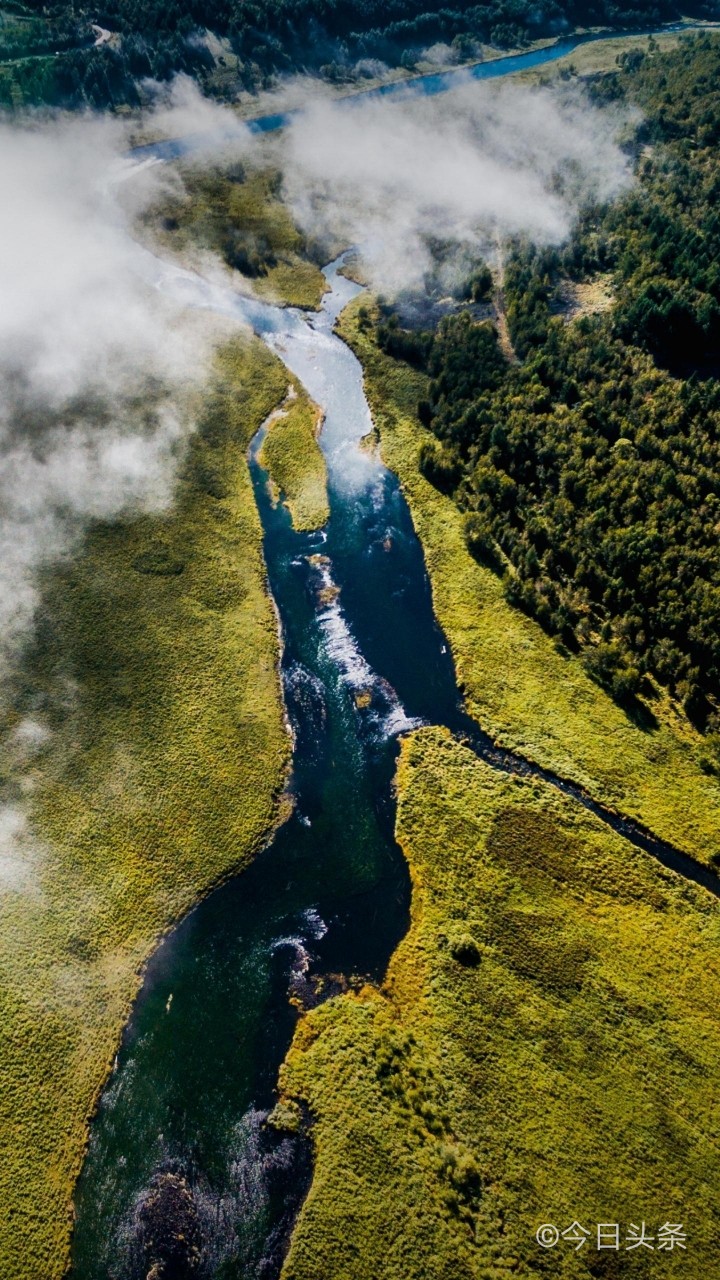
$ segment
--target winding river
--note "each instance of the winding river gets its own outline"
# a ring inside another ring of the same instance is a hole
[[[680,22],[640,31],[589,32],[569,35],[544,46],[472,64],[391,81],[372,88],[349,93],[337,100],[350,107],[372,99],[389,98],[406,98],[410,96],[434,96],[445,93],[467,82],[493,80],[551,64],[569,55],[585,44],[600,43],[627,35],[657,37],[669,34],[717,30],[720,24],[713,22]],[[173,160],[218,144],[219,134],[215,131],[145,144],[134,148],[132,154],[136,159]],[[301,108],[248,118],[243,122],[252,134],[265,134],[275,132],[288,126],[302,112]],[[233,122],[227,133],[229,141],[236,137],[237,122]]]
[[[359,363],[332,330],[337,316],[359,288],[339,274],[340,259],[325,269],[329,289],[319,313],[310,315],[245,299],[155,259],[145,264],[157,283],[196,304],[229,313],[253,327],[296,375],[326,414],[320,442],[328,464],[330,519],[325,529],[309,534],[296,533],[283,506],[273,506],[258,455],[262,428],[250,450],[250,466],[263,528],[269,585],[279,611],[283,636],[282,679],[295,742],[290,789],[296,802],[292,815],[249,869],[219,888],[186,917],[154,954],[98,1111],[76,1197],[77,1221],[73,1244],[73,1280],[144,1280],[148,1267],[140,1235],[153,1195],[164,1213],[179,1215],[202,1240],[202,1269],[177,1274],[265,1280],[278,1274],[290,1227],[311,1175],[306,1142],[276,1135],[263,1122],[274,1104],[277,1073],[290,1042],[297,1015],[289,995],[313,1001],[321,975],[327,992],[339,991],[357,975],[379,980],[409,921],[408,871],[393,836],[392,780],[399,734],[422,723],[445,724],[496,768],[542,775],[666,864],[720,895],[718,877],[643,830],[603,809],[578,788],[495,746],[463,712],[449,649],[435,621],[423,555],[397,480],[361,442],[371,425]]]
[[[303,1155],[286,1142],[270,1143],[261,1127],[296,1020],[288,991],[309,989],[313,973],[380,977],[408,922],[409,888],[406,866],[394,841],[391,793],[397,734],[425,721],[441,724],[461,714],[452,663],[434,619],[422,554],[396,481],[377,458],[358,446],[371,425],[359,363],[332,331],[335,318],[358,289],[331,266],[326,272],[331,287],[320,313],[310,316],[222,295],[191,276],[165,268],[164,286],[181,290],[191,302],[236,310],[275,349],[326,412],[321,442],[327,460],[331,517],[326,529],[313,534],[296,534],[283,507],[273,507],[257,456],[261,432],[250,450],[251,471],[264,528],[268,578],[283,623],[283,689],[296,740],[292,775],[295,812],[248,871],[217,890],[191,913],[155,953],[92,1129],[89,1152],[78,1190],[73,1274],[78,1280],[145,1275],[136,1242],[137,1199],[159,1171],[173,1171],[192,1183],[213,1273],[255,1277],[274,1274],[293,1205],[304,1189]]]

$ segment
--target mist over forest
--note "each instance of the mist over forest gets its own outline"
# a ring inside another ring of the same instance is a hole
[[[104,108],[140,104],[147,80],[167,81],[181,71],[194,77],[212,96],[231,97],[239,88],[254,92],[267,87],[278,75],[308,71],[331,83],[360,82],[392,67],[412,71],[419,62],[463,62],[481,57],[489,44],[497,51],[520,47],[540,38],[554,38],[577,28],[601,27],[620,31],[649,29],[685,17],[715,20],[720,14],[719,0],[634,0],[629,6],[607,0],[501,0],[480,4],[465,0],[434,9],[421,0],[275,0],[176,0],[170,5],[157,0],[108,0],[87,8],[61,2],[49,7],[34,1],[12,0],[0,31],[0,104],[11,107],[39,103],[76,107],[84,104]]]
[[[90,7],[8,0],[0,12],[0,285],[0,903],[1,1280],[215,1280],[236,1275],[293,1280],[467,1280],[596,1276],[594,1229],[618,1228],[608,1273],[645,1280],[672,1239],[688,1280],[707,1280],[717,1256],[718,910],[720,895],[720,176],[720,34],[646,30],[681,16],[673,1],[456,3],[427,12],[418,0],[109,0]],[[613,37],[547,49],[537,47],[591,23]],[[490,79],[462,67],[532,47],[534,62],[494,61]],[[406,87],[406,75],[443,67],[457,73]],[[717,0],[700,0],[684,14],[720,18]]]

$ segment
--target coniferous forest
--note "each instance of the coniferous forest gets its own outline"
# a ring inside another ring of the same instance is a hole
[[[38,103],[75,107],[85,104],[100,108],[138,103],[138,85],[147,78],[165,81],[180,72],[194,76],[209,92],[224,92],[213,80],[216,59],[207,40],[208,33],[227,41],[227,51],[237,63],[232,83],[251,90],[268,85],[275,74],[308,70],[335,82],[370,74],[375,61],[411,69],[424,49],[440,41],[449,44],[460,61],[477,56],[480,44],[489,42],[499,49],[516,47],[579,27],[599,27],[630,31],[646,29],[687,16],[702,19],[718,17],[718,0],[691,0],[682,6],[675,0],[633,0],[629,6],[608,0],[502,0],[477,5],[470,0],[452,0],[446,7],[428,6],[425,0],[267,0],[172,0],[102,0],[83,6],[60,2],[49,6],[36,0],[12,0],[3,8],[0,29],[0,105],[16,107]],[[107,34],[98,41],[98,28]]]
[[[389,314],[377,332],[386,351],[428,370],[430,395],[417,406],[421,421],[434,433],[421,448],[420,467],[438,487],[452,494],[466,513],[467,541],[474,554],[502,575],[507,597],[570,649],[580,649],[592,677],[629,705],[649,675],[679,696],[690,716],[714,738],[720,689],[720,567],[717,550],[720,515],[720,180],[715,159],[720,126],[720,40],[712,35],[685,41],[658,66],[655,49],[626,55],[616,73],[595,83],[595,95],[637,104],[643,113],[632,140],[639,180],[627,196],[607,208],[586,209],[568,245],[556,251],[515,243],[508,246],[503,293],[516,360],[501,355],[492,322],[476,323],[467,311],[443,319],[435,331],[408,332]],[[562,315],[563,290],[600,281],[611,287],[614,302],[598,314]]]

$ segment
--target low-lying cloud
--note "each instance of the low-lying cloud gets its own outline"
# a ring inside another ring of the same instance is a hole
[[[0,657],[5,663],[27,630],[36,602],[35,574],[40,562],[67,549],[78,529],[90,518],[113,516],[130,509],[157,509],[170,500],[176,453],[185,431],[177,399],[203,376],[210,348],[194,324],[186,322],[182,313],[143,281],[139,248],[130,237],[116,193],[125,133],[111,121],[94,118],[36,128],[0,127],[4,188],[0,211],[0,602]],[[153,187],[147,178],[132,191],[135,205],[152,196]]]
[[[314,235],[327,235],[361,247],[375,286],[389,293],[419,285],[432,263],[427,243],[435,238],[446,238],[475,251],[486,252],[498,235],[524,234],[540,244],[558,244],[567,237],[580,204],[588,199],[610,199],[630,183],[630,166],[616,139],[621,117],[592,107],[582,93],[516,86],[483,85],[468,80],[442,98],[365,99],[355,103],[315,102],[294,120],[283,145],[286,188],[299,223]]]

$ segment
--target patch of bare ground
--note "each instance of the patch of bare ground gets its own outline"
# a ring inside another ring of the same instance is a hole
[[[505,278],[503,249],[498,239],[495,261],[492,265],[492,270],[494,286],[492,299],[495,323],[498,335],[498,345],[509,364],[518,364],[519,360],[513,344],[507,317],[504,288]]]
[[[557,314],[561,315],[568,321],[585,316],[600,314],[609,310],[614,300],[611,274],[605,273],[585,282],[563,281],[558,288],[553,310]]]

